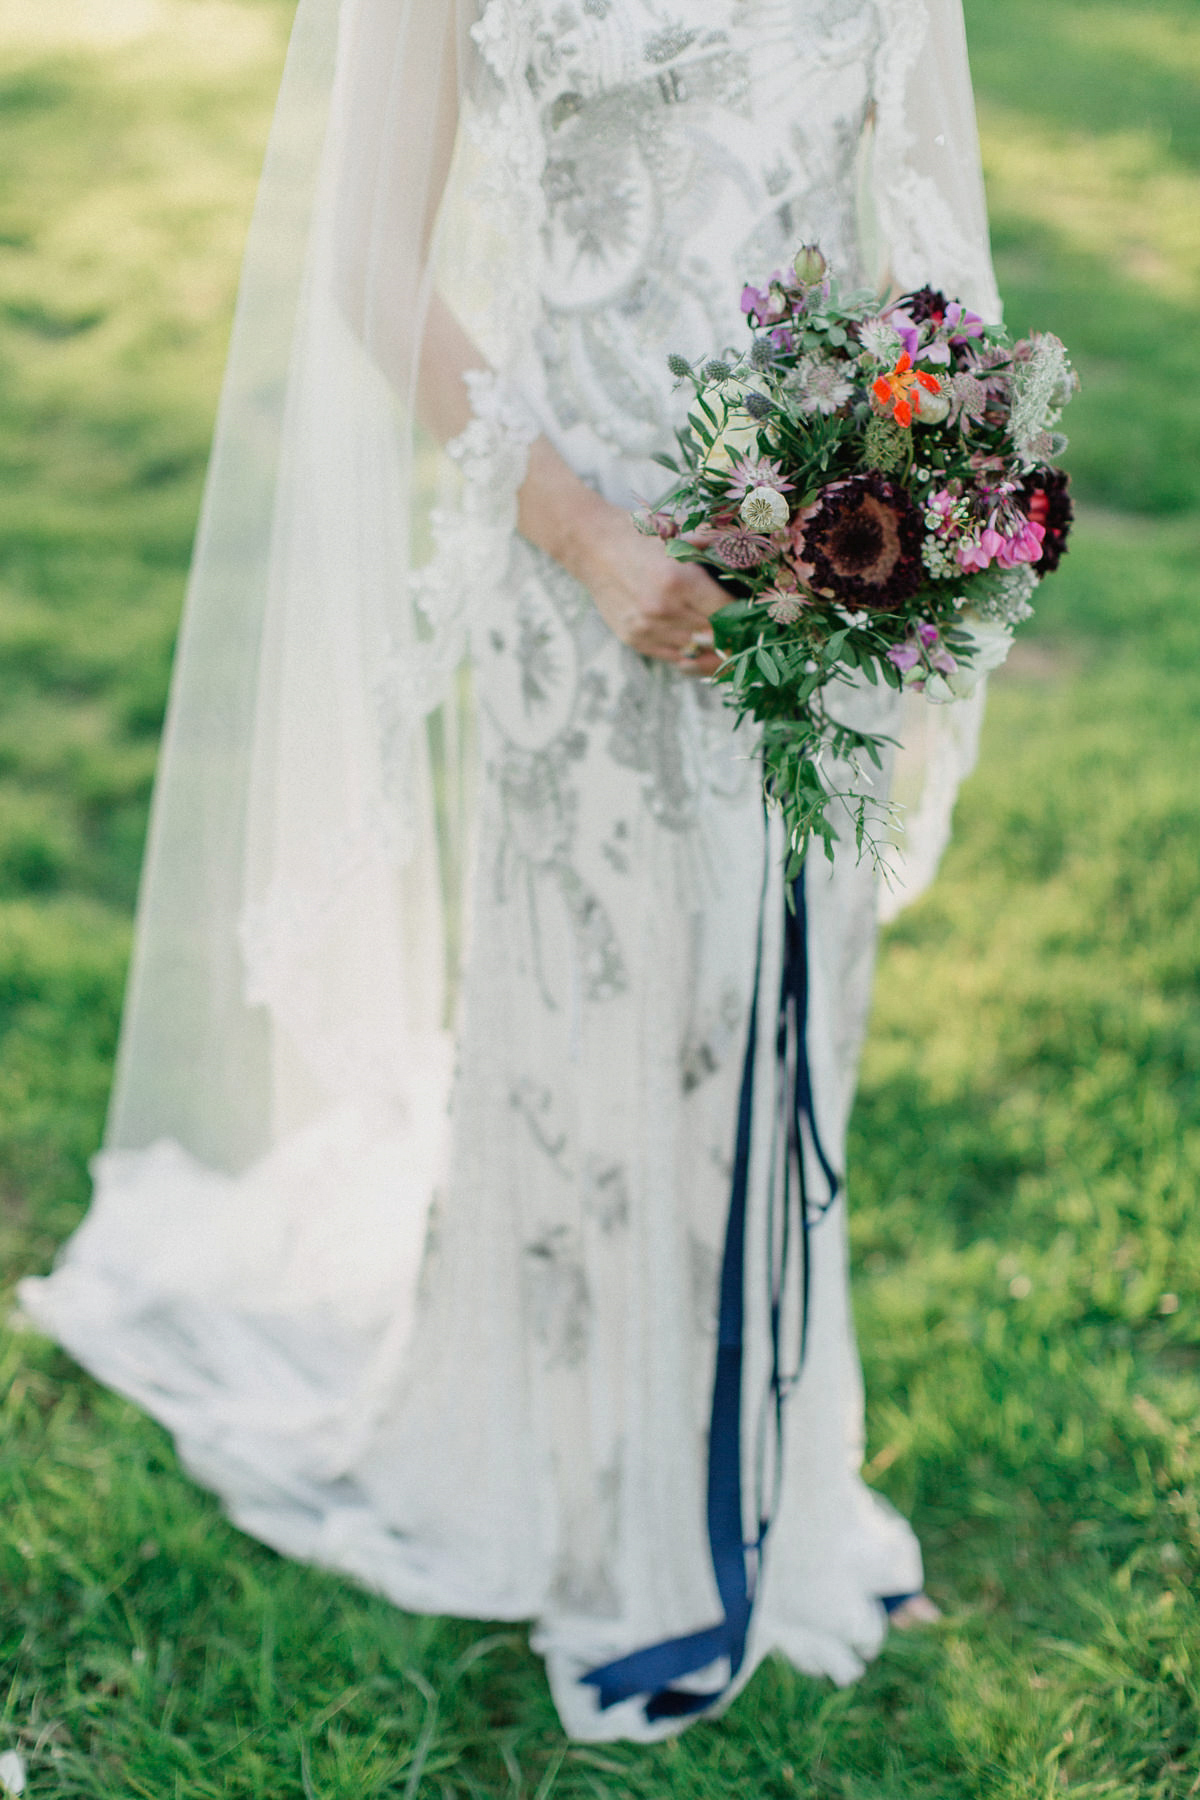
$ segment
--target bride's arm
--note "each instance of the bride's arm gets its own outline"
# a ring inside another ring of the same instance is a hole
[[[681,564],[669,557],[660,541],[639,535],[625,510],[609,503],[579,479],[545,437],[539,437],[531,448],[527,475],[518,497],[520,531],[588,588],[604,620],[621,640],[647,656],[675,662],[695,647],[693,639],[711,641],[707,617],[726,600],[718,584],[696,565]],[[431,300],[420,355],[418,411],[422,421],[443,444],[467,427],[471,414],[464,374],[486,364],[445,303],[436,294]],[[698,675],[713,673],[719,659],[709,650],[680,664]]]
[[[440,442],[447,443],[467,427],[472,415],[464,374],[487,364],[444,301],[434,292],[426,308],[421,304],[436,216],[450,168],[457,129],[461,44],[456,5],[424,4],[412,9],[404,65],[423,72],[396,93],[390,64],[376,52],[390,37],[383,24],[395,0],[361,0],[346,47],[346,115],[352,122],[341,156],[338,207],[338,302],[352,328],[402,396],[409,394],[416,364],[416,410],[421,421]],[[588,588],[602,617],[619,638],[643,654],[675,662],[697,674],[712,673],[718,661],[711,651],[695,656],[695,641],[711,641],[707,620],[725,598],[717,584],[697,566],[674,562],[660,541],[639,535],[625,511],[605,501],[578,478],[546,439],[540,437],[531,448],[526,479],[519,493],[519,529]],[[414,343],[414,322],[423,319],[421,343]]]

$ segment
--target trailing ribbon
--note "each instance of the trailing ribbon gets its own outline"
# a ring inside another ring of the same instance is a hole
[[[744,1539],[741,1461],[747,1211],[768,866],[760,895],[754,977],[739,1098],[731,1194],[721,1273],[716,1359],[710,1418],[707,1485],[707,1522],[711,1559],[723,1613],[719,1624],[652,1645],[587,1672],[581,1681],[596,1688],[601,1709],[644,1694],[647,1721],[699,1713],[723,1698],[742,1667],[765,1545],[777,1505],[781,1475],[784,1401],[799,1376],[805,1353],[810,1282],[809,1231],[836,1201],[840,1184],[821,1144],[815,1118],[807,1046],[808,965],[804,870],[792,885],[784,918],[781,979],[775,1038],[776,1100],[770,1174],[767,1243],[771,1372],[757,1452],[756,1536],[750,1544]],[[794,1205],[800,1224],[800,1336],[794,1370],[784,1372],[783,1309],[791,1256]],[[672,1685],[722,1659],[728,1662],[728,1676],[714,1691],[693,1691]],[[828,1187],[827,1198],[814,1207],[809,1201],[804,1166],[805,1134]],[[773,1478],[767,1502],[767,1422],[773,1442]]]

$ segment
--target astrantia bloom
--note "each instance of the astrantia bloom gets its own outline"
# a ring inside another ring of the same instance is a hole
[[[845,379],[842,365],[825,359],[811,358],[803,361],[787,385],[795,392],[803,411],[832,415],[854,394],[853,384]]]
[[[885,318],[877,317],[862,322],[858,329],[858,340],[863,350],[875,361],[882,364],[892,364],[901,353],[904,347],[897,332]]]
[[[784,477],[782,466],[772,459],[752,457],[735,453],[731,458],[731,465],[727,483],[727,491],[732,498],[740,498],[755,487],[768,487],[783,493],[793,491],[794,485]]]
[[[743,524],[752,532],[768,533],[780,530],[787,524],[790,510],[787,501],[774,486],[761,485],[752,488],[743,500],[739,510],[739,516]]]
[[[921,559],[922,517],[902,489],[873,470],[824,487],[793,535],[794,564],[805,573],[814,590],[852,609],[894,609],[919,589],[925,577]]]
[[[1043,526],[1044,536],[1037,566],[1040,574],[1054,571],[1067,548],[1067,539],[1073,519],[1073,507],[1069,492],[1069,478],[1062,469],[1038,468],[1027,475],[1019,491],[1020,504],[1026,515],[1034,522]]]

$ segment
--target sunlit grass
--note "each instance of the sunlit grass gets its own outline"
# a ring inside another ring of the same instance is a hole
[[[917,1522],[945,1625],[893,1643],[860,1684],[842,1693],[768,1665],[725,1722],[661,1751],[567,1749],[523,1633],[407,1618],[338,1579],[282,1562],[235,1532],[180,1472],[164,1434],[30,1333],[0,1332],[0,1747],[22,1747],[33,1795],[154,1800],[660,1799],[999,1800],[1180,1800],[1199,1792],[1200,1544],[1200,1024],[1196,847],[1200,840],[1200,381],[1194,362],[1200,121],[1195,0],[1124,7],[1081,0],[972,0],[968,7],[1003,290],[1014,325],[1056,329],[1075,351],[1085,385],[1071,412],[1072,464],[1086,507],[1074,547],[992,697],[980,769],[966,789],[943,879],[887,936],[851,1151],[857,1306],[870,1394],[869,1473]],[[0,16],[0,994],[0,1248],[4,1283],[45,1264],[81,1212],[104,1108],[154,748],[245,224],[286,32],[286,0],[9,0]]]

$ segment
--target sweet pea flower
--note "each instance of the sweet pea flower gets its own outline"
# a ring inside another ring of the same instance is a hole
[[[1037,563],[1041,558],[1045,533],[1045,526],[1033,520],[1025,520],[1018,531],[1004,539],[995,559],[1001,567],[1010,568],[1023,563]]]
[[[887,657],[901,673],[909,673],[921,660],[921,650],[911,642],[892,646],[887,652]]]
[[[984,329],[984,323],[981,317],[972,312],[956,300],[947,305],[944,324],[951,329],[950,342],[955,345],[970,339],[982,337]]]
[[[754,316],[760,325],[773,324],[789,315],[791,308],[790,300],[784,288],[782,272],[777,270],[772,275],[765,290],[748,284],[741,293],[741,309],[745,314]]]
[[[990,565],[1006,541],[992,526],[984,528],[978,540],[967,539],[960,543],[956,554],[960,567],[965,570],[982,571]]]
[[[920,347],[920,328],[903,309],[888,309],[881,315],[883,319],[896,333],[900,339],[903,351],[907,353],[911,361],[915,361]]]
[[[917,634],[922,646],[928,649],[938,642],[939,636],[938,627],[929,621],[920,621],[917,626]]]

